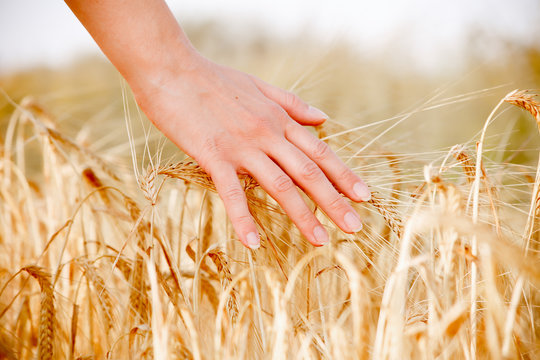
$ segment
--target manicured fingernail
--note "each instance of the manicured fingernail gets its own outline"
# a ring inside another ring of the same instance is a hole
[[[371,193],[369,189],[366,185],[361,182],[358,182],[354,184],[353,189],[354,193],[363,201],[369,201],[371,198]]]
[[[328,243],[329,239],[328,233],[326,231],[323,227],[319,225],[314,228],[313,233],[316,243],[320,245],[324,245],[324,244]]]
[[[325,113],[319,109],[316,108],[312,106],[309,106],[308,113],[307,111],[308,116],[313,118],[320,119],[329,119],[329,116]]]
[[[353,211],[349,212],[344,216],[344,220],[347,226],[351,232],[357,232],[361,230],[362,228],[362,224],[359,218]]]
[[[246,240],[248,247],[254,250],[259,248],[260,246],[260,240],[258,235],[254,232],[247,233]]]

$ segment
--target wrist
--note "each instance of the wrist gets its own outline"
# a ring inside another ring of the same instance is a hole
[[[135,61],[134,66],[127,71],[120,71],[132,89],[135,94],[139,93],[143,93],[161,86],[171,79],[191,73],[204,61],[204,57],[198,52],[187,39],[185,39],[159,44],[159,49],[155,49],[152,54],[142,61]]]

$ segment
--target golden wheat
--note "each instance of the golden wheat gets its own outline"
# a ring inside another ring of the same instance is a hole
[[[371,201],[354,205],[364,218],[364,230],[352,236],[339,231],[313,203],[308,203],[332,236],[330,245],[316,249],[310,246],[276,204],[250,176],[240,176],[252,213],[261,231],[262,247],[255,251],[244,249],[235,237],[210,177],[192,160],[160,162],[150,155],[135,178],[127,168],[116,167],[102,154],[64,134],[60,122],[35,99],[28,98],[13,107],[0,154],[0,358],[76,358],[311,359],[414,359],[533,358],[539,355],[539,234],[539,167],[499,162],[483,155],[475,142],[417,156],[364,140],[354,132],[334,122],[317,128],[318,136],[328,142],[373,188]],[[502,100],[522,107],[538,119],[540,107],[531,92],[513,92]],[[23,276],[24,271],[36,278],[41,288]],[[40,159],[29,173],[29,160]],[[39,147],[24,147],[34,141]]]

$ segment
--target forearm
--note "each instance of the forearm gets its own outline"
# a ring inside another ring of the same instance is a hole
[[[192,63],[191,58],[196,52],[164,1],[160,0],[64,0],[92,36],[103,52],[131,85],[143,82],[141,78],[147,78],[153,81],[160,81],[159,77],[163,74],[177,72],[184,67],[187,71]]]

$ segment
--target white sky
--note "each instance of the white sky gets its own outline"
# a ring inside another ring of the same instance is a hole
[[[192,22],[199,20],[218,19],[247,31],[254,27],[279,36],[288,36],[308,32],[324,41],[338,40],[345,38],[359,47],[360,51],[372,52],[391,41],[407,45],[400,48],[405,49],[422,62],[438,61],[458,49],[467,33],[473,29],[480,29],[489,33],[523,41],[540,43],[540,0],[351,0],[226,0],[167,0],[170,6],[180,19]],[[0,0],[0,74],[37,65],[61,66],[81,55],[98,53],[99,49],[64,3],[59,0]]]

